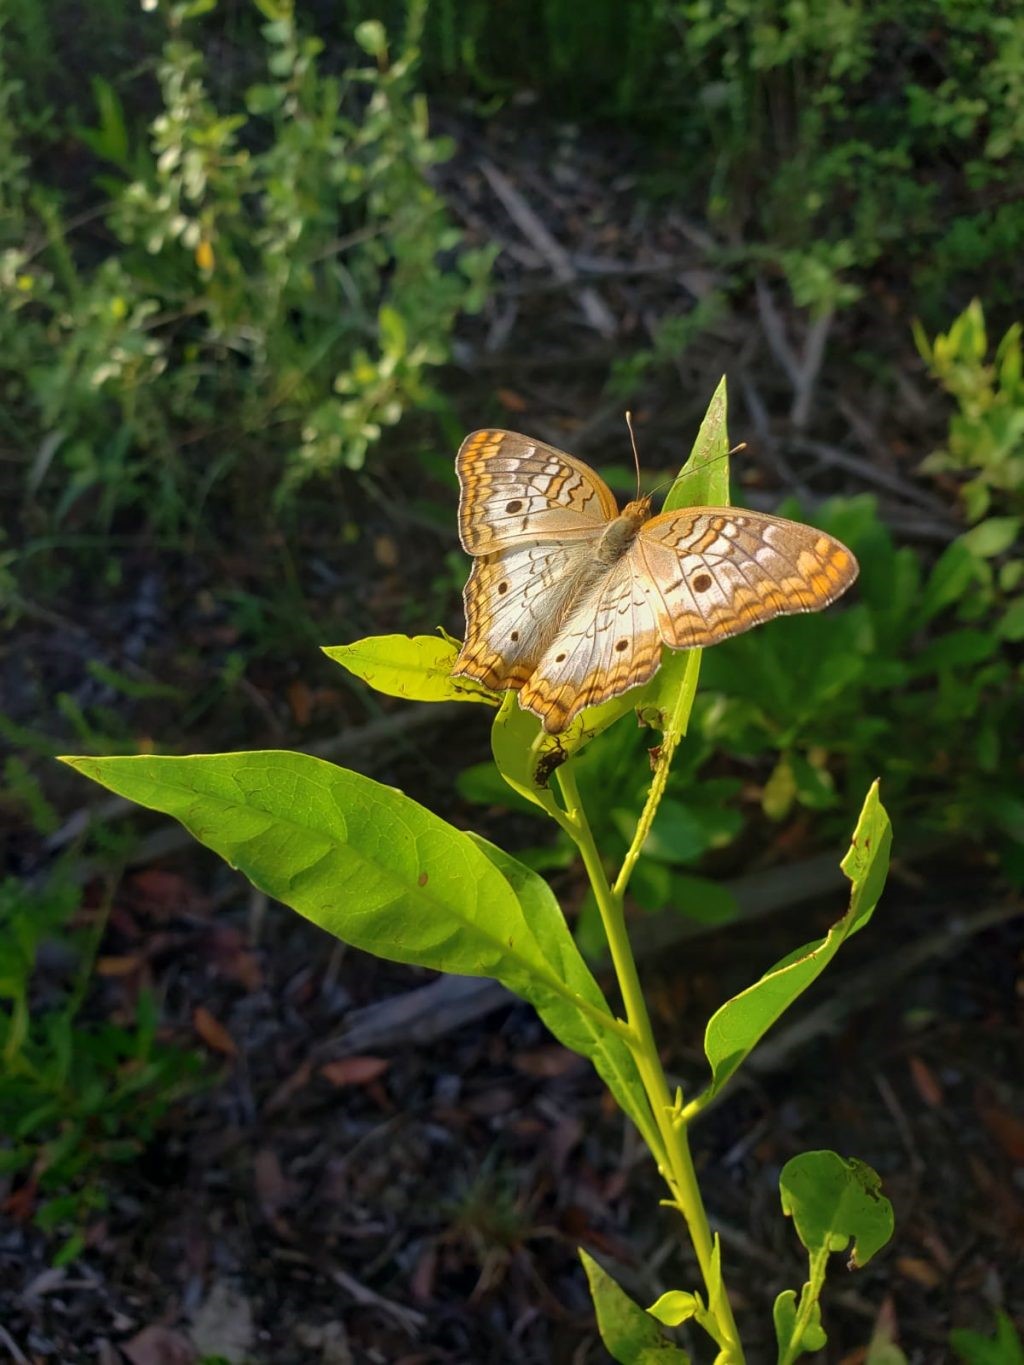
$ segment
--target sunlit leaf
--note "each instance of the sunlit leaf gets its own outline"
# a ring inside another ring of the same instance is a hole
[[[625,1293],[605,1270],[581,1248],[580,1254],[588,1279],[597,1317],[600,1334],[606,1348],[619,1365],[689,1365],[690,1357],[664,1337],[656,1320]]]
[[[826,937],[804,946],[777,964],[756,983],[727,1002],[710,1018],[705,1035],[705,1051],[712,1070],[712,1082],[705,1099],[720,1090],[767,1030],[828,965],[844,941],[869,921],[883,889],[893,834],[888,817],[880,802],[877,781],[868,792],[850,847],[840,866],[851,883],[850,902],[846,914],[834,925]]]
[[[468,835],[497,868],[515,892],[526,919],[546,958],[570,993],[586,1001],[605,1014],[609,1013],[603,993],[589,970],[569,930],[562,911],[547,882],[525,864],[477,835]],[[622,1039],[600,1025],[593,1015],[579,1010],[570,996],[557,996],[546,1000],[538,996],[533,1002],[552,1033],[567,1046],[589,1058],[624,1112],[631,1117],[643,1135],[653,1134],[651,1114],[633,1057]]]
[[[497,707],[502,697],[472,679],[451,676],[458,650],[457,643],[439,636],[411,636],[397,634],[367,637],[348,645],[324,648],[323,653],[378,691],[388,695],[416,701],[466,701],[481,702]]]
[[[574,960],[567,931],[556,935],[550,905],[540,923],[547,947],[542,946],[510,882],[473,839],[392,788],[305,754],[272,751],[192,757],[73,758],[64,761],[119,794],[172,816],[260,888],[348,943],[389,959],[461,974],[494,977],[536,1006],[545,1018],[557,999],[572,1009],[552,1011],[553,1029],[573,1031],[566,1021],[582,994],[596,1011],[608,1014],[599,990]]]
[[[869,1166],[855,1159],[846,1159],[828,1150],[804,1153],[787,1161],[779,1176],[783,1212],[792,1218],[801,1242],[813,1258],[817,1252],[841,1252],[853,1240],[849,1264],[852,1269],[864,1266],[891,1237],[894,1225],[892,1205],[881,1192],[880,1178]]]
[[[665,1326],[674,1327],[696,1316],[701,1310],[701,1301],[699,1295],[685,1291],[668,1291],[660,1296],[658,1300],[646,1311]]]
[[[727,427],[727,383],[723,375],[712,397],[688,459],[675,480],[664,503],[665,511],[695,506],[726,506],[730,504],[729,487],[729,441]]]

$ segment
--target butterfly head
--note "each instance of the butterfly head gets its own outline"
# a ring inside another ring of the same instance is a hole
[[[630,501],[621,512],[619,520],[629,524],[633,534],[651,517],[652,499],[648,495]]]

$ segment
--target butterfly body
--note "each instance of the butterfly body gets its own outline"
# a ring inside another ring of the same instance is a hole
[[[517,690],[520,704],[540,717],[548,733],[560,733],[580,711],[650,680],[660,665],[663,645],[678,649],[708,646],[780,614],[819,609],[835,599],[857,576],[856,560],[840,542],[812,528],[764,514],[734,508],[687,508],[652,516],[650,498],[639,498],[622,509],[598,475],[582,462],[538,441],[508,431],[476,431],[463,442],[456,461],[460,482],[460,538],[475,562],[464,594],[468,633],[453,670],[496,690]]]

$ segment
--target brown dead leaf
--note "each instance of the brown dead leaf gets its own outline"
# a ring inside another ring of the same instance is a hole
[[[550,1044],[538,1048],[521,1051],[511,1058],[514,1068],[522,1074],[539,1079],[553,1079],[569,1074],[585,1065],[582,1058],[576,1053],[556,1044]]]
[[[944,1095],[943,1088],[932,1070],[923,1059],[912,1053],[908,1059],[911,1076],[915,1088],[922,1102],[932,1108],[941,1108],[944,1104]]]
[[[375,536],[373,544],[373,551],[375,562],[380,566],[386,568],[395,568],[400,560],[399,550],[395,541],[391,536],[384,534]]]
[[[496,396],[500,404],[508,411],[518,413],[525,412],[530,404],[517,392],[507,387],[501,387],[496,390]]]
[[[975,1105],[983,1124],[995,1141],[1014,1165],[1024,1166],[1024,1120],[1011,1113],[1001,1106],[991,1094],[980,1088],[975,1097]]]
[[[225,1026],[204,1006],[197,1006],[193,1012],[192,1021],[196,1032],[204,1043],[211,1049],[234,1059],[238,1054],[237,1045]]]
[[[131,906],[138,913],[154,919],[165,921],[179,915],[193,915],[209,913],[209,901],[193,883],[179,873],[157,868],[146,868],[132,874],[127,883]]]
[[[410,1279],[410,1293],[413,1300],[418,1303],[423,1304],[430,1302],[433,1297],[437,1270],[438,1254],[436,1243],[430,1241],[422,1249]]]
[[[287,691],[288,701],[295,721],[301,727],[307,726],[312,716],[313,700],[311,689],[302,679],[294,679],[288,686]]]
[[[142,969],[146,962],[146,958],[142,953],[132,955],[110,955],[100,956],[96,960],[94,969],[98,975],[111,978],[129,976]]]
[[[120,1349],[133,1365],[195,1365],[198,1359],[198,1353],[186,1337],[173,1329],[157,1325],[152,1325],[143,1329],[129,1340],[120,1344]]]
[[[327,1063],[320,1067],[320,1074],[334,1086],[339,1087],[350,1085],[364,1085],[375,1080],[386,1072],[391,1064],[389,1059],[368,1055],[351,1056]]]
[[[234,926],[216,925],[204,939],[204,945],[208,950],[215,969],[219,974],[242,985],[249,992],[257,990],[263,985],[263,974],[258,956],[253,950],[246,935]]]
[[[38,1184],[34,1176],[15,1191],[8,1195],[0,1207],[4,1213],[17,1221],[26,1221],[35,1211]]]
[[[943,1281],[942,1275],[932,1263],[924,1258],[909,1256],[898,1256],[896,1260],[896,1266],[902,1276],[927,1289],[937,1288]]]
[[[268,1219],[273,1220],[281,1210],[294,1199],[294,1185],[284,1176],[277,1153],[272,1148],[260,1148],[253,1157],[253,1168],[255,1184],[260,1206]]]

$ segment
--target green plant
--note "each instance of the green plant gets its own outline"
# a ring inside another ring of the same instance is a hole
[[[821,973],[847,938],[868,924],[884,886],[892,829],[872,785],[842,866],[851,883],[849,908],[825,937],[792,953],[712,1015],[704,1035],[710,1082],[692,1097],[669,1091],[625,926],[625,900],[662,805],[672,763],[687,731],[701,666],[701,651],[668,654],[651,683],[584,712],[560,735],[547,735],[510,693],[502,696],[451,672],[458,645],[445,637],[384,637],[329,651],[336,660],[383,692],[423,700],[458,700],[496,707],[491,749],[501,778],[521,797],[543,811],[570,840],[583,864],[603,928],[622,1004],[614,1013],[574,943],[548,883],[524,862],[472,833],[462,832],[394,789],[303,754],[271,752],[196,757],[68,758],[75,769],[135,801],[171,815],[270,894],[357,947],[397,960],[458,973],[493,976],[532,1004],[557,1038],[588,1058],[643,1137],[669,1190],[666,1203],[684,1218],[699,1268],[700,1289],[674,1291],[644,1311],[583,1252],[603,1338],[618,1361],[638,1365],[656,1351],[667,1361],[691,1358],[662,1335],[661,1325],[692,1323],[713,1341],[719,1365],[745,1358],[723,1278],[721,1247],[703,1208],[690,1146],[691,1125],[728,1083],[765,1032]],[[892,1234],[892,1211],[870,1169],[827,1151],[794,1158],[781,1173],[782,1204],[809,1256],[809,1276],[799,1294],[786,1290],[774,1304],[781,1365],[825,1343],[819,1301],[828,1255],[852,1245],[850,1266],[864,1265]],[[604,745],[614,723],[635,712],[659,734],[652,776],[618,869],[595,838],[588,802],[577,781],[582,747]],[[685,473],[670,493],[671,505],[727,502],[725,388],[717,392]]]
[[[968,1365],[1024,1365],[1024,1346],[1013,1322],[1005,1313],[998,1313],[994,1338],[987,1338],[976,1332],[966,1329],[958,1329],[950,1334],[950,1343],[958,1357]]]
[[[197,1085],[199,1061],[195,1055],[156,1041],[157,1011],[151,996],[141,995],[132,1025],[91,1022],[82,1011],[106,917],[103,906],[84,912],[78,890],[56,877],[34,889],[11,878],[0,884],[0,1135],[0,1172],[21,1178],[12,1203],[47,1233],[65,1237],[54,1258],[58,1265],[73,1259],[84,1247],[87,1222],[106,1206],[102,1176],[111,1163],[133,1161],[144,1148],[170,1104]],[[41,950],[48,942],[57,946],[57,978],[51,965],[42,985]]]
[[[448,357],[452,320],[481,301],[493,252],[465,251],[428,176],[449,145],[429,135],[426,106],[414,83],[423,4],[413,5],[401,50],[392,56],[383,27],[372,20],[358,26],[356,40],[369,61],[338,77],[321,71],[321,40],[301,34],[291,0],[262,0],[262,41],[268,74],[227,111],[218,108],[207,87],[207,62],[189,34],[210,3],[164,5],[170,35],[158,69],[162,106],[144,150],[112,84],[97,81],[98,123],[78,134],[113,170],[102,182],[112,195],[106,217],[117,249],[93,267],[80,264],[52,193],[29,190],[17,155],[7,152],[11,192],[25,221],[38,221],[46,246],[28,250],[25,228],[0,262],[2,369],[11,444],[40,451],[29,465],[27,491],[60,518],[86,501],[101,528],[128,508],[144,508],[149,519],[169,529],[193,522],[217,483],[237,477],[249,488],[270,482],[285,501],[308,477],[361,466],[382,432],[408,413],[444,409],[429,372]]]

